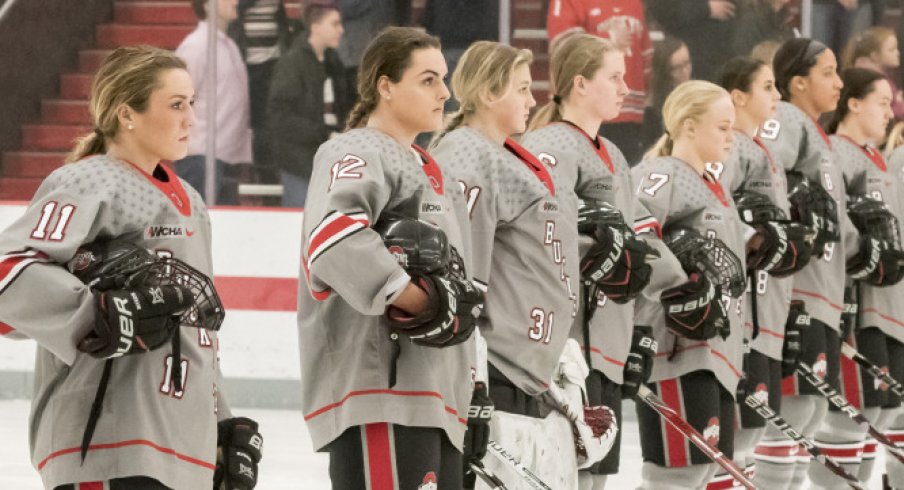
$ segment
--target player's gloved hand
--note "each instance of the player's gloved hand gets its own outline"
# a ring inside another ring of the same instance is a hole
[[[178,285],[165,285],[94,292],[95,302],[97,308],[94,329],[78,343],[77,349],[97,358],[112,358],[131,354],[148,352],[161,346],[173,337],[175,330],[179,328],[179,314],[187,309],[193,303],[193,297],[188,289]]]
[[[440,275],[416,275],[412,276],[412,282],[424,290],[428,297],[427,307],[420,314],[412,315],[394,306],[390,306],[386,313],[389,325],[393,331],[408,337],[416,344],[433,347],[445,347],[459,344],[469,338],[477,324],[477,319],[483,306],[484,294],[470,282]]]
[[[719,335],[723,338],[727,338],[729,331],[729,324],[726,310],[720,299],[720,288],[709,281],[703,274],[691,273],[687,282],[678,286],[666,290],[660,295],[660,300],[663,305],[667,327],[677,335],[694,340],[707,340]]]
[[[884,243],[880,253],[878,265],[875,270],[863,279],[866,283],[876,286],[888,286],[896,284],[904,278],[904,252],[889,247]]]
[[[640,385],[647,382],[651,374],[654,357],[658,349],[658,344],[652,335],[652,328],[648,326],[635,326],[630,351],[624,365],[623,376],[623,383],[621,388],[622,398],[633,398],[636,394]]]
[[[611,300],[620,304],[626,303],[637,296],[649,283],[652,269],[649,263],[650,259],[659,255],[657,251],[649,246],[646,242],[636,237],[633,232],[607,225],[597,227],[595,234],[596,241],[581,260],[581,273],[584,280],[594,282],[600,290]]]
[[[769,222],[756,225],[757,233],[750,241],[752,245],[747,257],[747,266],[749,270],[763,270],[776,277],[785,277],[799,271],[808,263],[811,256],[814,236],[810,228],[794,222]]]
[[[848,259],[846,263],[846,274],[855,280],[861,280],[872,274],[878,268],[883,245],[879,240],[861,234],[859,242],[859,250],[853,257]]]
[[[795,374],[800,357],[803,352],[803,333],[810,325],[810,315],[806,312],[804,302],[799,300],[792,300],[786,324],[782,355],[782,378]]]
[[[494,409],[494,405],[488,394],[488,388],[484,382],[478,381],[475,385],[473,394],[468,413],[467,430],[465,436],[463,450],[463,462],[466,472],[470,471],[469,463],[474,460],[482,460],[486,454],[487,446],[490,436],[490,429],[489,425]]]
[[[241,417],[223,420],[218,423],[218,442],[217,461],[213,483],[213,490],[251,490],[256,486],[258,475],[258,465],[262,457],[263,436],[258,432],[258,423],[248,418]]]

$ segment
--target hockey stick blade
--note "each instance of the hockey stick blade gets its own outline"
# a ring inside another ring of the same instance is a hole
[[[513,455],[507,451],[494,440],[489,440],[487,447],[489,452],[503,462],[507,464],[515,470],[524,480],[528,485],[537,490],[552,490],[552,488],[544,482],[529,469],[524,465]]]
[[[900,398],[904,398],[904,385],[903,385],[881,369],[867,358],[857,351],[855,347],[846,342],[842,342],[841,347],[842,354],[852,360],[865,369],[874,377],[888,385],[891,391]]]
[[[868,429],[868,434],[888,449],[888,453],[892,455],[900,462],[904,464],[904,453],[887,436],[876,429],[865,416],[848,402],[845,397],[832,387],[825,381],[814,373],[811,367],[800,361],[798,361],[797,372],[803,376],[818,392],[837,408],[844,413],[855,422],[866,425]]]
[[[741,469],[736,466],[733,461],[720,451],[709,444],[699,432],[663,401],[645,385],[640,385],[636,396],[658,413],[671,425],[680,432],[709,458],[724,469],[741,485],[750,490],[757,490],[754,485]]]
[[[753,395],[749,395],[744,399],[745,404],[766,421],[771,424],[779,431],[790,439],[806,449],[812,456],[816,460],[825,466],[833,473],[846,481],[849,486],[856,490],[865,490],[866,488],[863,483],[845,470],[836,462],[826,455],[822,453],[814,443],[792,427],[771,408],[758,399]]]
[[[475,461],[470,461],[469,465],[474,474],[480,478],[489,486],[491,490],[508,490],[504,483],[494,474],[490,470],[485,467],[481,461]]]

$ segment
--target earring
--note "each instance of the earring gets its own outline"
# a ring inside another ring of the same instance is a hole
[[[134,126],[132,124],[128,124],[127,128],[131,131],[132,130],[134,130]]]

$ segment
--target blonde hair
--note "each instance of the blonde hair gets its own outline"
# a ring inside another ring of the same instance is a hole
[[[665,132],[643,157],[650,158],[671,155],[675,139],[680,138],[684,120],[699,120],[719,98],[728,96],[727,92],[721,87],[710,82],[699,80],[692,80],[680,84],[667,98],[664,104],[662,112]]]
[[[897,122],[889,133],[885,143],[884,152],[886,159],[890,158],[896,149],[904,145],[904,122]]]
[[[842,57],[841,68],[851,68],[855,66],[857,60],[861,58],[868,58],[874,53],[881,51],[883,43],[890,37],[894,37],[895,33],[891,29],[881,26],[876,26],[868,29],[850,39],[844,50]]]
[[[446,134],[461,126],[467,118],[475,113],[482,104],[480,97],[490,95],[499,96],[505,93],[509,88],[514,70],[523,64],[530,65],[533,61],[533,55],[530,50],[516,48],[493,41],[479,41],[472,44],[463,54],[452,76],[451,84],[453,92],[460,105],[458,110],[451,115],[445,127],[435,140],[434,144]]]
[[[186,69],[186,64],[171,51],[149,46],[120,47],[107,56],[94,78],[90,93],[89,110],[94,129],[91,133],[78,139],[75,147],[66,157],[66,163],[79,161],[90,155],[107,152],[107,141],[116,137],[120,128],[117,110],[124,104],[138,113],[146,112],[151,93],[160,86],[160,73],[172,69]]]
[[[377,108],[380,98],[378,83],[383,75],[396,84],[400,81],[404,73],[410,66],[412,53],[417,50],[430,48],[441,49],[440,40],[415,28],[405,27],[387,27],[374,38],[365,50],[357,75],[357,83],[358,101],[349,114],[345,129],[349,130],[365,126],[372,112]]]
[[[556,44],[551,54],[550,65],[551,100],[537,111],[529,125],[528,130],[535,130],[551,123],[562,120],[561,105],[563,101],[568,99],[574,86],[574,78],[579,75],[591,80],[599,69],[603,67],[605,54],[617,51],[614,45],[608,40],[586,34],[575,34],[569,36]]]

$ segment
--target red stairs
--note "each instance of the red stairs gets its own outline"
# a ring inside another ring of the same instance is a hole
[[[79,52],[78,72],[61,74],[59,98],[42,100],[40,122],[22,125],[22,142],[19,150],[3,152],[0,179],[0,201],[29,201],[43,178],[63,163],[66,154],[73,146],[74,140],[90,131],[91,126],[87,102],[94,73],[104,58],[116,47],[137,44],[149,44],[173,50],[193,29],[197,21],[188,0],[117,0],[114,4],[114,15],[111,22],[97,26],[95,32],[95,47]],[[300,11],[299,2],[287,3],[288,16],[298,18]]]

